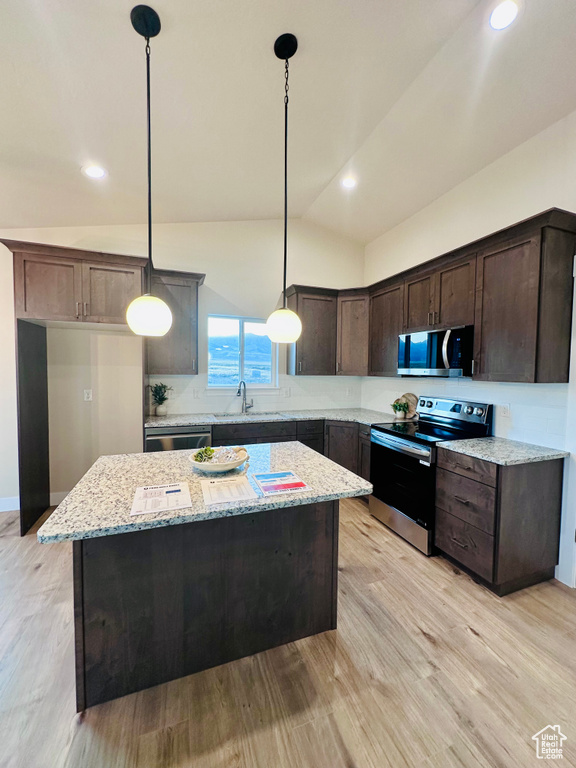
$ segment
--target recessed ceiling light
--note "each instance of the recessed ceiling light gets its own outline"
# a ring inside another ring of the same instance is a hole
[[[88,165],[81,168],[82,173],[89,178],[98,179],[104,178],[107,174],[107,171],[103,168],[99,166],[95,165]]]
[[[504,0],[492,11],[489,22],[491,27],[496,30],[500,30],[507,27],[516,19],[519,10],[518,5],[514,0]]]
[[[350,176],[349,176],[342,178],[341,184],[344,188],[348,189],[352,189],[356,187],[357,185],[357,181],[354,177]]]

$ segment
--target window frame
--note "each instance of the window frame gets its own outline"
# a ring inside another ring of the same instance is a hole
[[[207,316],[207,333],[206,337],[207,343],[207,380],[206,387],[211,391],[236,391],[240,381],[243,380],[244,372],[245,348],[245,323],[266,323],[266,319],[253,317],[230,315],[215,313],[209,313]],[[210,384],[210,373],[209,326],[211,318],[230,320],[237,320],[239,323],[239,367],[240,377],[237,385],[226,385]],[[271,383],[265,383],[259,384],[246,382],[246,388],[264,390],[277,390],[279,387],[278,364],[278,344],[271,341]]]

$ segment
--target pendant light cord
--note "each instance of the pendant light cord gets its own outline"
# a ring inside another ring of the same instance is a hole
[[[285,111],[284,156],[284,261],[283,284],[283,309],[287,308],[286,288],[287,286],[287,233],[288,211],[287,205],[288,195],[287,177],[288,165],[288,108],[289,98],[288,94],[289,88],[289,60],[285,59],[285,95],[284,99]]]
[[[151,119],[150,76],[150,40],[147,36],[146,41],[146,69],[147,111],[147,160],[148,204],[148,215],[147,226],[148,238],[147,293],[151,295],[152,273],[153,268],[152,251],[152,198],[151,189],[152,185],[151,176]]]

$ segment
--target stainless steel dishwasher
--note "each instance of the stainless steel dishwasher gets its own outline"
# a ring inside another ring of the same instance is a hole
[[[211,445],[211,428],[208,426],[184,426],[182,427],[151,427],[145,429],[145,452],[163,451],[189,449],[197,449],[206,446]]]

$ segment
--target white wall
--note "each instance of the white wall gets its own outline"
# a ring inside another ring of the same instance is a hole
[[[261,221],[156,225],[154,229],[154,259],[156,267],[207,273],[199,298],[199,377],[166,377],[176,390],[168,406],[172,412],[239,409],[239,398],[206,398],[206,317],[209,312],[266,318],[277,305],[282,288],[282,221]],[[52,492],[65,493],[99,453],[141,450],[141,418],[133,407],[141,392],[118,384],[118,407],[127,409],[120,428],[105,407],[104,385],[95,366],[97,359],[106,375],[116,383],[123,353],[127,358],[121,375],[134,382],[134,349],[120,351],[120,339],[100,333],[82,337],[49,328],[50,379],[49,386],[52,461],[51,468]],[[348,287],[362,284],[364,247],[308,222],[294,220],[289,227],[289,282],[334,287]],[[0,391],[5,411],[0,473],[0,506],[17,507],[17,459],[12,274],[12,254],[0,245],[0,323],[9,331],[0,341]],[[0,233],[1,237],[126,254],[146,255],[146,228],[139,225],[7,230]],[[294,381],[282,375],[279,392],[255,395],[257,409],[333,407],[360,404],[360,380],[318,378]],[[97,381],[100,401],[90,406],[77,399],[87,381]],[[78,421],[74,428],[75,446],[66,440],[66,426],[73,418]],[[57,400],[55,386],[60,386],[66,395]]]
[[[576,111],[459,185],[414,216],[368,245],[365,254],[365,283],[371,283],[389,276],[552,207],[576,211]],[[393,379],[364,379],[362,385],[362,406],[380,409],[404,391],[434,395],[440,393],[487,402],[510,405],[510,416],[505,419],[497,409],[495,435],[568,450],[573,454],[566,464],[560,562],[557,572],[558,579],[572,586],[576,585],[576,549],[574,539],[576,524],[576,383],[576,343],[573,336],[572,371],[570,385],[530,385],[463,381],[455,382],[414,379],[400,381]]]
[[[128,332],[82,330],[48,327],[47,332],[50,471],[51,503],[57,505],[100,455],[137,452],[142,451],[142,339]],[[92,402],[84,401],[84,390],[92,390]]]

